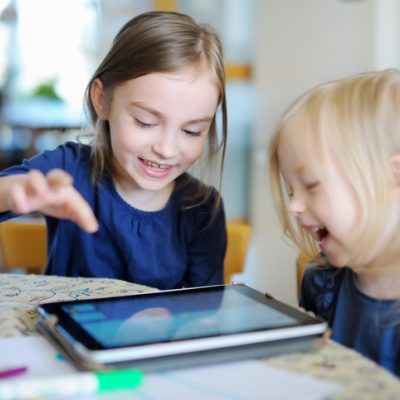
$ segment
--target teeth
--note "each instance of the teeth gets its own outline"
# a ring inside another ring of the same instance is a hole
[[[169,167],[165,166],[146,160],[144,160],[145,164],[150,167],[155,169],[159,169],[164,170],[168,168]]]

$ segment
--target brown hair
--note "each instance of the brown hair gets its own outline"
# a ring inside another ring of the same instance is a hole
[[[225,75],[221,42],[217,34],[207,25],[198,24],[189,16],[175,12],[159,12],[155,11],[142,14],[131,19],[122,28],[116,36],[109,51],[93,75],[86,89],[85,96],[86,107],[95,130],[92,146],[92,153],[93,163],[91,176],[94,182],[104,174],[114,176],[119,173],[113,162],[113,157],[110,139],[110,131],[108,121],[101,120],[97,115],[91,100],[90,91],[93,82],[97,79],[101,80],[105,93],[107,101],[111,99],[114,88],[125,81],[156,72],[160,73],[178,71],[188,67],[204,65],[209,68],[219,92],[219,105],[221,109],[222,127],[222,138],[218,139],[215,115],[209,131],[205,166],[210,167],[217,161],[219,152],[221,150],[219,173],[219,187],[221,183],[227,138],[227,115],[225,89]],[[211,186],[201,185],[200,192],[194,195],[196,205],[208,199],[212,191]]]

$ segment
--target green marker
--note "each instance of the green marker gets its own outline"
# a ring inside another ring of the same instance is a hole
[[[115,390],[124,390],[136,388],[140,385],[143,379],[143,373],[137,369],[122,369],[118,370],[113,370],[97,372],[86,372],[60,376],[35,378],[12,380],[0,383],[0,400],[32,399],[37,397],[42,398],[58,396],[68,396],[99,393]]]

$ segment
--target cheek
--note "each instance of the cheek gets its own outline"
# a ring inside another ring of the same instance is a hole
[[[127,151],[131,152],[136,151],[146,145],[146,137],[150,137],[138,132],[137,133],[133,127],[128,129],[121,126],[113,126],[114,129],[111,130],[110,138],[112,147],[114,151],[122,152]]]
[[[361,205],[357,194],[350,180],[338,169],[333,169],[332,174],[328,178],[331,183],[329,191],[329,196],[331,201],[332,215],[335,220],[337,220],[337,224],[342,225],[344,231],[349,234],[355,233],[360,224],[361,212]]]
[[[349,192],[345,192],[346,194],[339,196],[333,201],[332,210],[332,219],[340,231],[341,230],[344,233],[349,240],[353,234],[357,236],[360,224],[361,212],[359,203],[356,199],[355,195]]]
[[[184,149],[185,157],[188,161],[194,162],[198,160],[201,156],[204,150],[206,143],[206,139],[197,139],[195,140],[191,140],[187,141],[184,145]]]
[[[110,135],[111,145],[114,154],[118,154],[126,150],[130,147],[129,143],[124,136],[122,136],[114,132]]]

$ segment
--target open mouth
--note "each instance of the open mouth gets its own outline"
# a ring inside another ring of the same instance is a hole
[[[141,162],[148,168],[155,171],[165,171],[169,169],[170,167],[171,166],[156,163],[152,161],[147,160],[140,158]]]
[[[329,233],[326,228],[322,228],[317,230],[316,234],[318,242],[321,243],[329,234]]]
[[[142,170],[145,175],[150,178],[158,179],[162,179],[166,178],[170,174],[173,169],[173,166],[168,164],[160,164],[156,162],[141,158],[139,158],[139,160],[142,166]]]

